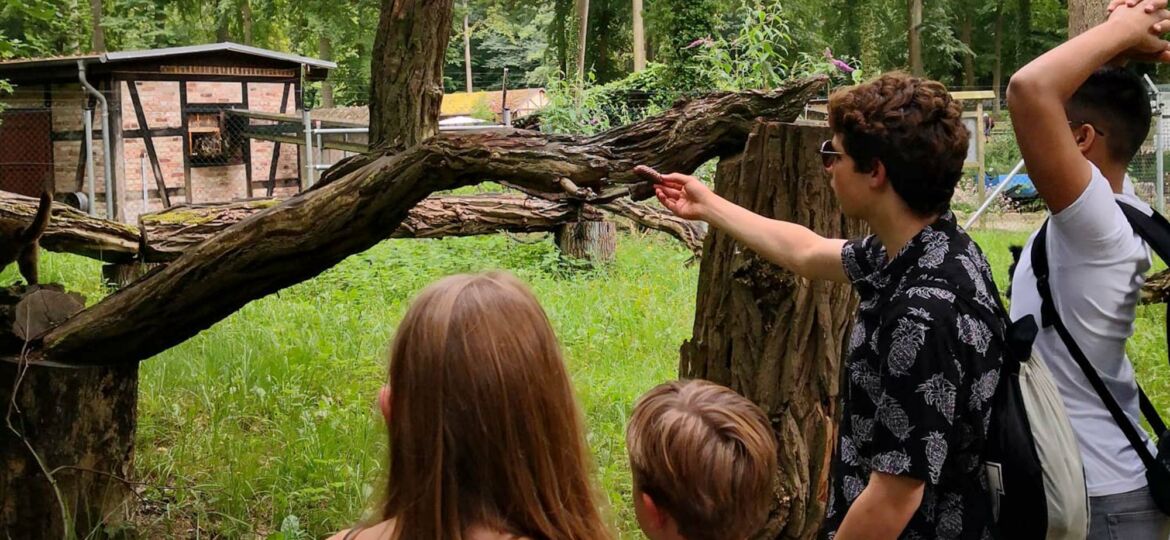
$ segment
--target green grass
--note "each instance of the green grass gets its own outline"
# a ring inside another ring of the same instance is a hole
[[[502,236],[463,239],[387,241],[312,280],[255,302],[195,338],[142,364],[135,474],[146,485],[136,526],[143,537],[315,538],[346,527],[358,519],[380,487],[386,436],[372,403],[385,377],[385,352],[390,336],[414,294],[434,280],[450,273],[505,268],[529,282],[550,315],[563,346],[586,421],[600,488],[609,502],[608,513],[622,538],[640,538],[629,502],[630,484],[623,437],[625,420],[634,400],[651,386],[676,376],[678,347],[691,334],[698,267],[684,265],[690,256],[674,241],[658,235],[622,235],[616,263],[596,270],[566,269],[549,241],[521,242]],[[1164,410],[1170,402],[1170,370],[1166,369],[1162,306],[1143,307],[1129,352],[1155,400]],[[42,263],[43,280],[66,283],[95,302],[101,295],[99,264],[77,257],[47,254]],[[1006,246],[1026,241],[1025,233],[976,232],[1003,289],[1010,257]],[[15,268],[0,274],[0,283],[15,280]]]

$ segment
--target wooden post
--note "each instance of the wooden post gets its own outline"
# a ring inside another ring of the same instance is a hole
[[[616,227],[613,222],[601,220],[583,220],[568,223],[560,227],[557,231],[555,239],[556,244],[563,254],[574,258],[587,260],[595,262],[609,262],[615,258],[616,250]]]
[[[984,110],[982,101],[978,99],[976,107],[976,131],[975,135],[977,143],[977,152],[978,174],[976,181],[978,200],[981,202],[986,199],[985,186],[984,180],[986,168],[985,156],[986,152],[986,142]]]
[[[130,478],[136,417],[138,368],[136,362],[115,367],[55,368],[0,361],[0,538],[87,538],[95,530],[100,538],[104,527],[122,522],[128,515],[127,501],[131,491],[125,479]],[[0,338],[6,342],[13,340],[23,341],[83,309],[84,299],[64,292],[58,285],[0,289]]]
[[[781,443],[779,453],[780,474],[772,494],[776,502],[764,530],[755,538],[814,539],[824,515],[830,459],[837,432],[840,358],[857,300],[849,285],[803,279],[766,262],[722,232],[711,229],[704,244],[693,337],[681,347],[680,377],[708,379],[731,387],[760,405],[769,417]],[[843,217],[817,152],[819,143],[832,136],[828,128],[760,122],[749,137],[743,154],[719,162],[715,190],[732,202],[765,216],[802,224],[823,235],[836,238],[858,237],[866,230],[859,221]]]

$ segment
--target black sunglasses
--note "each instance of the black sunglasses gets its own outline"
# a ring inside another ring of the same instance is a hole
[[[821,145],[819,152],[824,167],[829,168],[842,158],[844,154],[833,149],[832,142],[831,140],[825,140]]]

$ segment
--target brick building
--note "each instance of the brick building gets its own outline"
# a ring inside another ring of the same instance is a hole
[[[230,113],[238,110],[295,115],[301,110],[303,82],[324,79],[334,63],[230,43],[206,45],[52,58],[20,59],[0,62],[0,77],[13,84],[16,93],[0,97],[5,109],[0,115],[0,190],[36,196],[44,189],[52,190],[60,200],[82,201],[92,189],[95,214],[135,223],[139,214],[182,203],[207,203],[268,196],[289,196],[301,189],[301,149],[297,145],[250,138],[248,132],[272,123]],[[107,101],[112,182],[106,183],[102,132],[105,127],[100,99],[82,85],[82,77]],[[92,109],[92,135],[86,145],[85,110]],[[86,153],[93,157],[92,177],[86,170]],[[107,183],[113,195],[107,198]]]

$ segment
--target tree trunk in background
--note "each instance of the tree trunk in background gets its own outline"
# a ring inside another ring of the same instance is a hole
[[[332,83],[327,79],[321,82],[321,108],[330,108],[334,107],[334,99]],[[332,61],[332,44],[330,38],[323,32],[319,37],[318,43],[319,47],[319,58],[323,60]]]
[[[779,477],[774,489],[775,504],[764,530],[754,538],[783,539],[814,539],[824,516],[830,458],[835,444],[841,353],[857,301],[850,286],[823,281],[808,281],[767,262],[720,231],[712,229],[706,238],[701,266],[693,337],[681,347],[680,377],[705,379],[729,386],[759,404],[767,414],[782,443],[779,449]],[[832,136],[827,128],[760,122],[749,137],[744,154],[719,162],[715,191],[732,202],[765,216],[802,224],[829,238],[859,237],[865,230],[861,222],[843,217],[817,152],[819,142]]]
[[[579,221],[571,222],[561,226],[556,233],[555,242],[562,254],[573,258],[588,260],[594,262],[609,262],[614,259],[616,252],[616,227],[613,222],[600,220],[594,221]]]
[[[1002,92],[1003,86],[1002,82],[1003,64],[1003,29],[1004,7],[1004,0],[997,0],[996,5],[995,25],[994,34],[994,57],[993,80],[993,90],[996,94],[996,98],[993,106],[993,112],[997,119],[1001,113]]]
[[[589,10],[589,0],[576,0],[577,10],[578,33],[577,46],[576,75],[579,82],[584,81],[585,73],[585,55],[587,42]]]
[[[964,86],[972,89],[975,85],[975,73],[973,45],[973,20],[976,16],[970,2],[964,2],[963,5],[964,12],[960,28],[960,40],[971,52],[964,52],[962,60],[964,77]]]
[[[241,5],[241,22],[244,44],[251,46],[253,43],[253,16],[250,4],[250,0],[242,0]]]
[[[1068,0],[1068,35],[1070,39],[1105,21],[1108,14],[1106,10],[1109,0]]]
[[[1031,32],[1031,0],[1017,0],[1016,38],[1015,61],[1015,67],[1022,66],[1030,60],[1031,49],[1029,48]]]
[[[878,41],[878,27],[879,23],[876,8],[873,4],[873,0],[861,0],[856,4],[860,12],[861,26],[859,34],[860,44],[860,58],[863,67],[867,72],[880,73],[880,55],[881,45]]]
[[[634,71],[637,72],[646,68],[646,47],[642,14],[643,8],[643,0],[633,0],[632,5],[633,48],[633,53]]]
[[[556,46],[554,52],[557,66],[561,75],[565,77],[569,76],[569,55],[570,31],[568,23],[572,17],[574,0],[555,0],[554,9],[554,18],[551,28],[551,43]]]
[[[915,76],[924,76],[924,68],[922,56],[921,31],[923,12],[923,0],[909,0],[909,25],[908,29],[909,61],[911,73]]]
[[[463,25],[464,58],[465,64],[466,92],[473,93],[473,84],[470,39],[469,9],[467,0],[464,0],[463,5],[464,10]]]
[[[231,39],[229,27],[229,22],[227,18],[222,16],[217,22],[216,31],[216,41],[220,43],[230,41]]]
[[[102,17],[103,5],[102,0],[90,0],[92,32],[92,46],[93,52],[106,52],[105,44],[104,29],[102,25]]]
[[[383,0],[372,56],[369,137],[371,149],[404,150],[437,133],[439,111],[442,98],[443,66],[451,29],[453,0]]]

